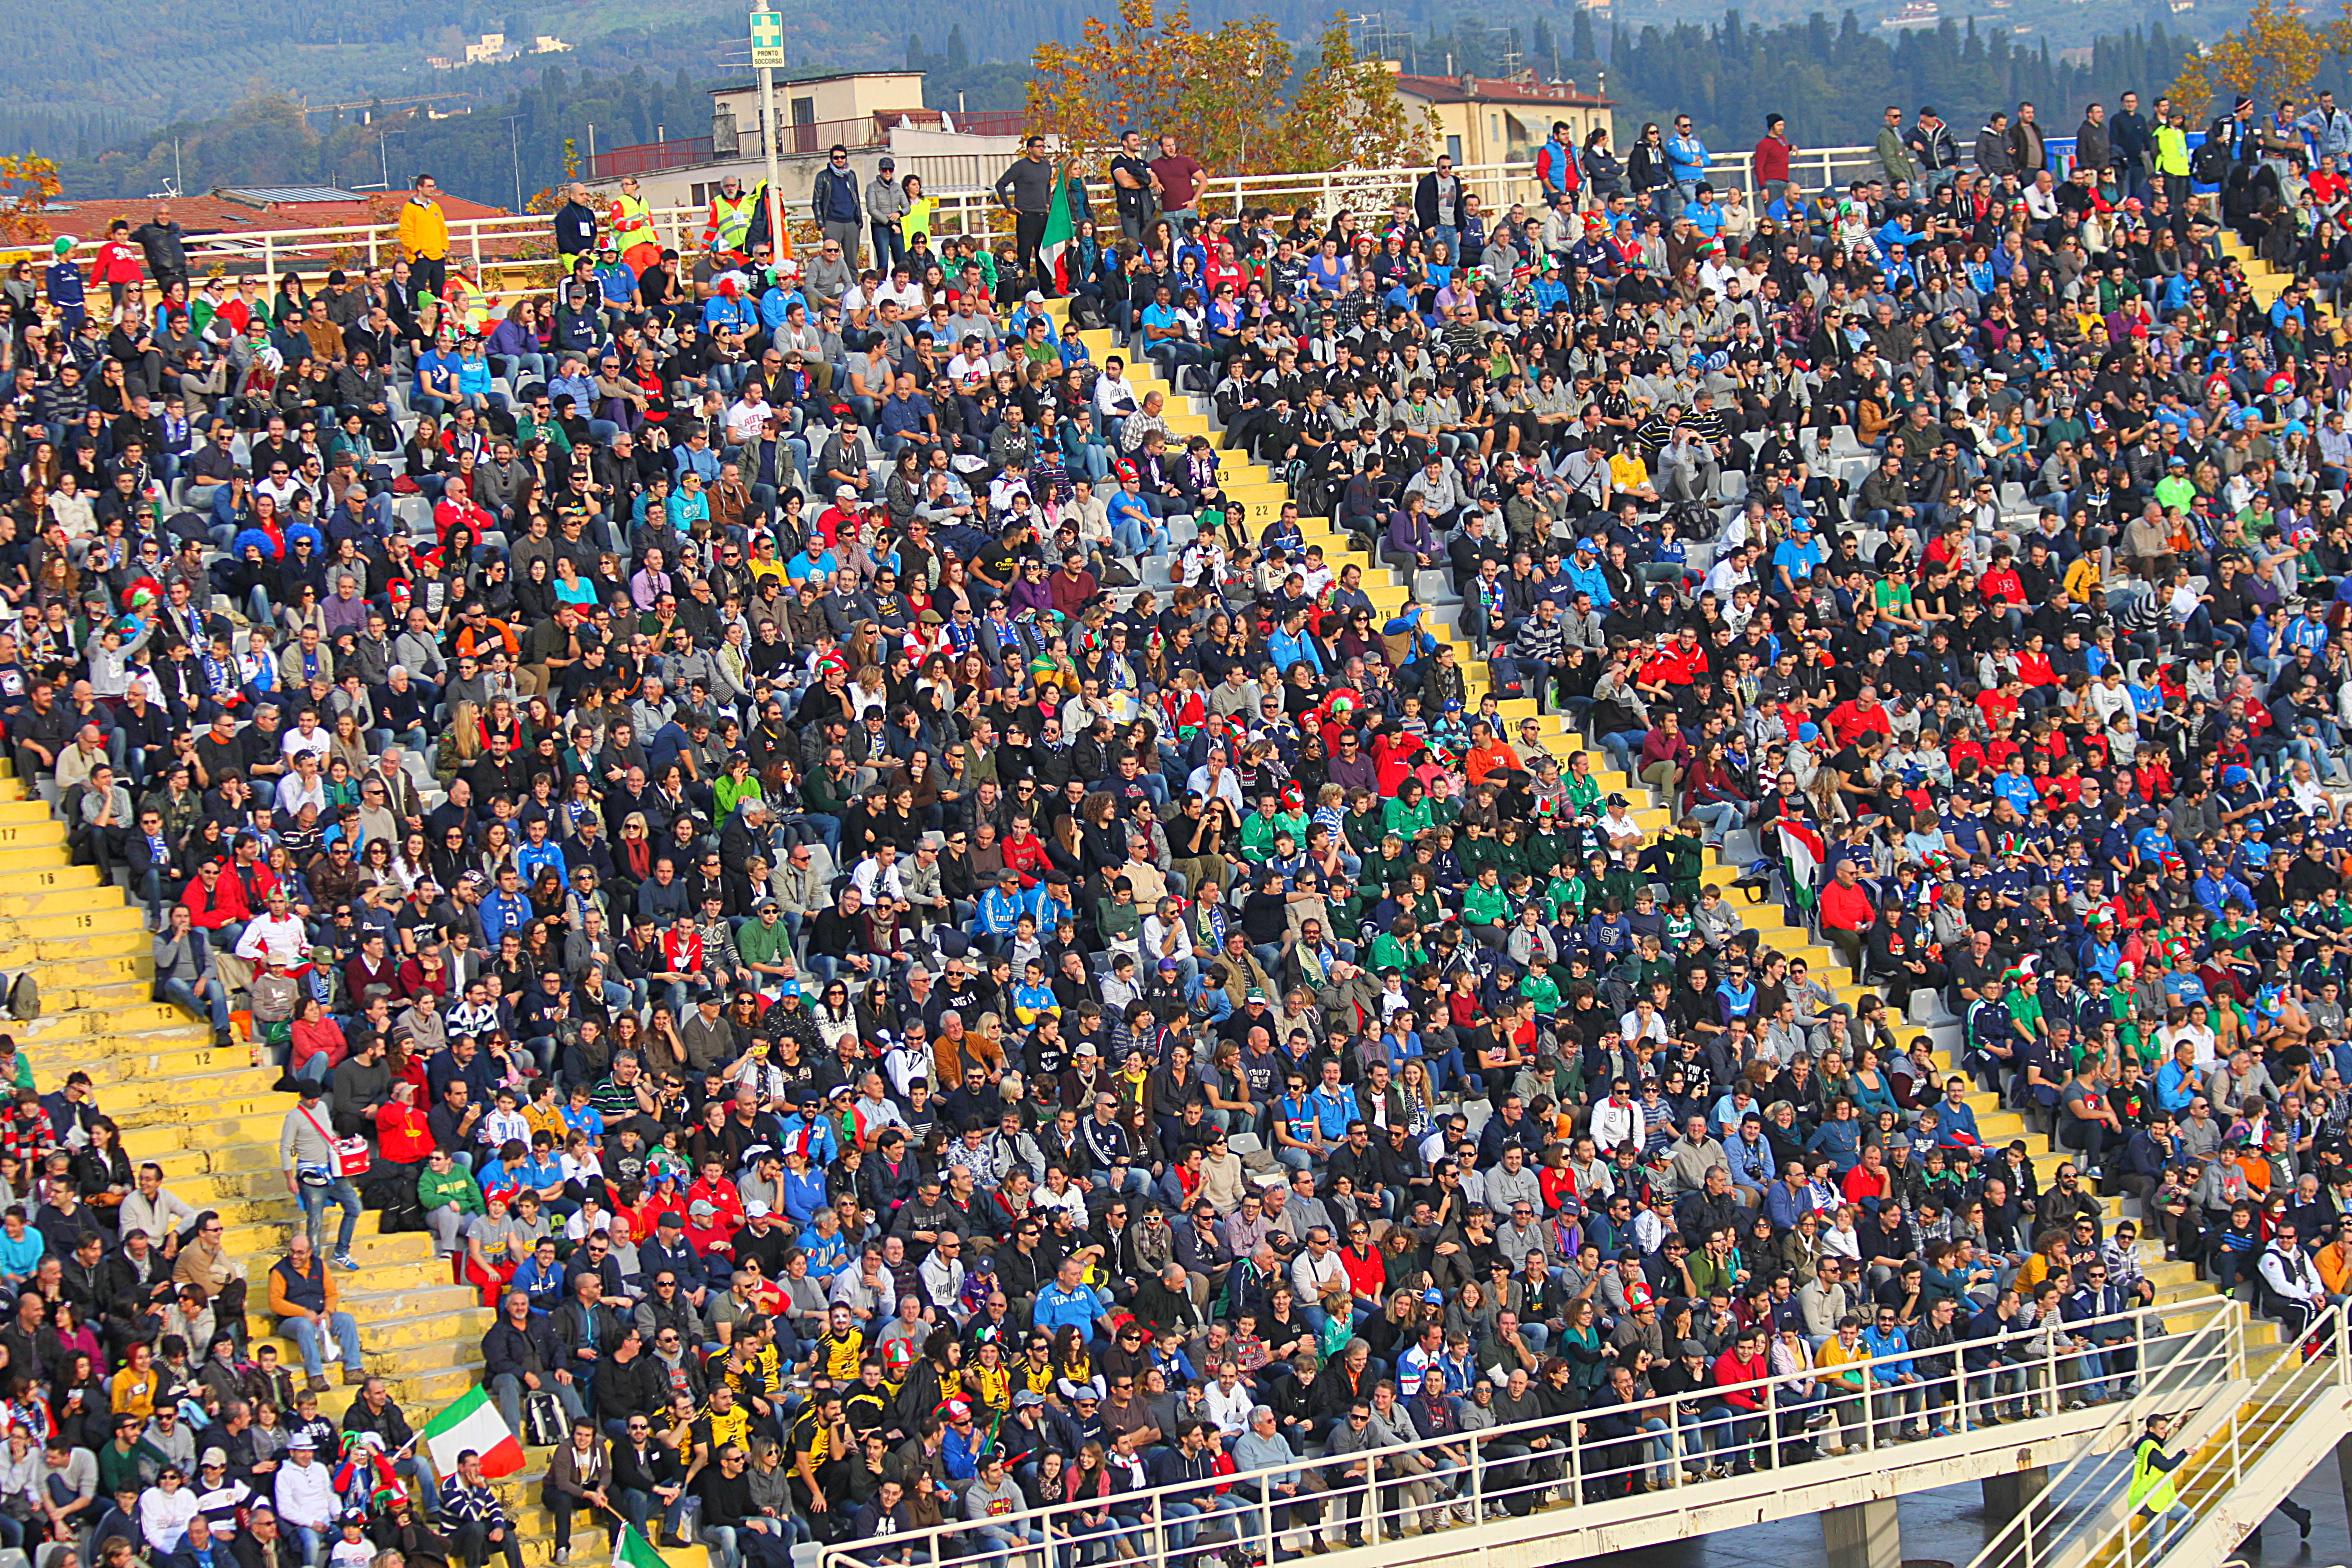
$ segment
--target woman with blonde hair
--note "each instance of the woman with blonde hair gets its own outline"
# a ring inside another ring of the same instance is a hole
[[[436,752],[434,771],[444,788],[483,754],[486,746],[480,705],[468,700],[461,700],[451,705]]]

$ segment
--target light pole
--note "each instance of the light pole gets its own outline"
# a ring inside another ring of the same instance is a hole
[[[519,161],[519,122],[525,117],[518,113],[503,117],[510,129],[510,157],[512,168],[514,205],[513,210],[519,214],[523,209],[522,180]]]
[[[774,94],[775,67],[783,63],[782,13],[756,7],[750,13],[753,64],[758,68],[761,130],[766,170],[766,207],[770,229],[771,256],[780,260],[789,254],[790,248],[784,225],[781,195],[777,121]]]
[[[1250,111],[1245,111],[1241,118],[1239,137],[1238,166],[1236,172],[1236,218],[1240,218],[1245,211],[1247,167],[1247,139]],[[1253,44],[1241,72],[1245,79],[1253,84],[1262,79],[1265,70]],[[1248,93],[1244,98],[1254,98],[1254,93]]]

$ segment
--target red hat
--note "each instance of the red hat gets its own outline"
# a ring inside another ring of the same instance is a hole
[[[1655,1298],[1651,1287],[1646,1281],[1638,1280],[1626,1286],[1625,1297],[1629,1310],[1637,1310],[1655,1305]]]

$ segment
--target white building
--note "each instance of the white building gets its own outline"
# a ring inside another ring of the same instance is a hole
[[[900,176],[918,174],[931,195],[988,188],[1021,150],[1021,114],[1016,110],[957,115],[924,105],[922,72],[896,71],[798,75],[780,72],[775,91],[781,190],[789,215],[805,215],[813,179],[835,144],[845,146],[862,182],[871,178],[881,157],[892,156]],[[730,175],[753,187],[765,177],[766,129],[755,83],[712,90],[710,134],[621,147],[596,147],[582,172],[593,188],[609,194],[623,175],[637,175],[645,199],[655,207],[700,204]]]

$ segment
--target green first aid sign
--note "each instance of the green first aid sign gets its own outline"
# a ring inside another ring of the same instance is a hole
[[[756,68],[780,68],[785,65],[784,22],[782,13],[773,11],[752,11],[749,20],[752,66]]]

